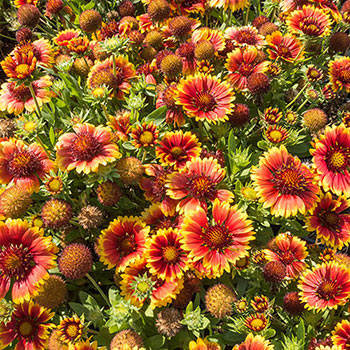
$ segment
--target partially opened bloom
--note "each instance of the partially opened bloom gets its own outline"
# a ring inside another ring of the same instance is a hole
[[[196,74],[198,75],[188,77],[184,79],[179,83],[178,88],[177,103],[182,106],[185,113],[190,117],[194,118],[199,121],[206,121],[214,123],[228,119],[228,115],[232,110],[234,98],[234,95],[232,90],[227,83],[221,81],[215,77],[202,74]]]
[[[263,36],[259,34],[257,29],[255,27],[248,25],[249,26],[237,27],[230,27],[225,30],[225,38],[232,40],[233,44],[239,47],[242,46],[251,46],[259,48],[265,45],[265,41]]]
[[[330,190],[337,195],[345,194],[348,198],[350,195],[350,174],[349,170],[350,160],[350,130],[341,124],[340,126],[327,127],[324,134],[318,139],[317,138],[313,145],[314,149],[310,149],[310,153],[313,157],[314,166],[319,178],[319,182],[326,192]]]
[[[191,41],[196,44],[197,43],[201,41],[208,41],[213,44],[215,51],[220,51],[224,49],[225,47],[225,40],[222,31],[205,27],[201,27],[203,28],[196,29],[192,34],[192,36]]]
[[[222,189],[217,189],[218,184],[224,179],[226,172],[218,163],[216,159],[210,158],[194,158],[193,160],[189,161],[184,169],[179,172],[174,172],[168,175],[166,186],[167,188],[167,194],[170,198],[181,201],[177,204],[177,209],[182,213],[197,209],[198,206],[202,206],[206,209],[206,200],[213,201],[217,198],[221,201],[226,201],[231,199],[233,195],[230,191]]]
[[[164,280],[170,280],[183,277],[184,271],[188,270],[188,258],[186,253],[183,249],[180,242],[181,236],[179,230],[172,228],[162,229],[158,230],[149,243],[146,252],[147,267],[149,268],[150,273],[155,275]]]
[[[14,51],[13,55],[8,55],[5,60],[1,61],[1,65],[7,77],[21,80],[30,77],[36,68],[37,60],[34,55],[33,51],[29,51],[27,54]]]
[[[350,238],[350,215],[348,211],[350,207],[350,202],[343,197],[339,197],[338,199],[333,199],[331,193],[327,192],[326,194],[321,196],[320,199],[315,208],[312,209],[306,220],[307,230],[310,231],[316,231],[316,237],[320,239],[324,245],[333,247],[337,249],[342,249],[343,245],[348,245]]]
[[[196,210],[191,212],[185,216],[181,229],[183,249],[188,252],[189,257],[195,262],[199,260],[208,272],[207,277],[211,278],[220,277],[225,271],[230,272],[230,264],[234,263],[239,259],[245,256],[250,247],[249,242],[254,239],[254,235],[253,228],[245,213],[241,212],[236,206],[232,206],[227,202],[221,202],[215,199],[211,213],[198,206]]]
[[[332,84],[332,87],[334,91],[343,90],[343,88],[346,92],[350,92],[350,58],[348,57],[341,57],[331,61],[329,65],[329,77]]]
[[[232,12],[237,11],[249,6],[249,1],[247,0],[210,0],[209,4],[210,4],[211,7],[220,8],[224,8],[224,10],[227,10],[229,8]]]
[[[187,162],[199,156],[201,151],[201,145],[198,140],[197,136],[188,131],[184,133],[181,129],[180,131],[167,132],[163,137],[156,148],[156,155],[160,162],[164,166],[170,166],[176,169],[183,169]]]
[[[71,317],[67,317],[63,318],[57,328],[59,337],[63,342],[68,344],[72,344],[82,339],[82,337],[84,333],[84,325],[82,321],[79,317],[75,316]]]
[[[260,200],[265,208],[270,208],[273,215],[286,217],[295,216],[299,212],[303,214],[310,210],[314,205],[317,199],[318,187],[314,182],[314,176],[307,166],[301,163],[300,159],[289,154],[285,147],[281,146],[280,148],[274,147],[264,154],[260,159],[258,167],[252,167],[251,172],[251,177],[255,184]]]
[[[237,89],[242,90],[247,89],[248,77],[254,73],[264,73],[267,69],[269,64],[267,61],[263,61],[257,64],[258,50],[254,47],[248,47],[247,49],[237,48],[228,54],[227,59],[225,66],[229,72],[227,78],[230,83]]]
[[[244,323],[245,326],[249,329],[255,332],[260,332],[265,329],[268,323],[268,320],[266,316],[262,313],[255,313],[257,314],[252,314],[245,318]]]
[[[336,325],[333,331],[332,332],[332,340],[334,344],[340,346],[341,348],[342,349],[347,350],[350,348],[349,343],[350,345],[350,322],[347,320],[345,320],[344,319],[339,322]]]
[[[6,349],[13,341],[17,340],[17,344],[12,348],[15,350],[46,350],[49,337],[49,331],[54,325],[48,322],[54,315],[54,313],[38,304],[36,304],[31,301],[17,304],[9,322],[7,323],[0,323],[0,349]]]
[[[210,342],[210,341],[206,339],[199,338],[195,340],[197,341],[190,341],[189,346],[189,350],[222,350],[221,345],[215,342]]]
[[[273,143],[277,144],[282,142],[287,139],[289,135],[288,130],[283,127],[284,126],[276,125],[269,125],[265,131],[265,135],[267,139],[268,140]]]
[[[17,87],[15,82],[11,81],[10,82],[6,82],[1,85],[0,96],[0,111],[6,111],[11,114],[12,113],[16,115],[21,114],[25,110],[28,112],[32,112],[36,110],[36,105],[29,88],[23,84],[17,85]],[[39,107],[45,103],[49,102],[51,98],[51,94],[48,89],[52,84],[51,80],[49,76],[44,76],[32,82],[32,87]]]
[[[85,124],[78,124],[73,127],[74,131],[75,132],[63,134],[58,140],[56,145],[57,151],[57,163],[61,169],[71,171],[69,170],[75,169],[79,173],[83,172],[88,175],[91,172],[98,172],[100,165],[105,165],[112,162],[121,157],[121,155],[118,150],[118,146],[113,141],[113,135],[109,128],[101,126],[96,126],[87,123]]]
[[[16,185],[29,191],[39,191],[40,183],[39,179],[43,179],[54,167],[54,163],[48,157],[44,150],[40,145],[33,143],[27,146],[21,140],[13,139],[6,141],[0,142],[0,183],[6,184],[13,183]]]
[[[104,347],[99,347],[98,349],[98,345],[97,341],[92,342],[89,340],[85,340],[87,341],[81,341],[74,344],[74,346],[73,350],[99,350],[97,349],[103,350],[106,348]]]
[[[290,34],[281,35],[283,34],[279,31],[276,31],[266,37],[266,40],[269,48],[267,50],[269,54],[269,58],[272,60],[276,60],[280,58],[285,61],[290,62],[297,60],[302,60],[304,57],[304,51],[302,43],[294,36]]]
[[[12,300],[16,302],[26,300],[34,296],[39,289],[44,279],[49,277],[48,270],[55,267],[55,263],[57,248],[52,242],[50,237],[43,237],[44,230],[34,227],[29,227],[28,222],[17,219],[18,220],[7,219],[6,222],[0,222],[0,299],[4,298],[10,288],[12,283]]]
[[[72,39],[76,38],[80,35],[80,31],[71,29],[69,29],[59,32],[57,36],[53,38],[53,42],[54,41],[56,45],[61,46],[67,46]]]
[[[302,33],[306,35],[314,37],[318,37],[325,36],[329,34],[332,22],[327,13],[323,10],[310,5],[304,5],[302,9],[296,10],[290,14],[287,23],[289,27],[292,31]]]
[[[241,349],[248,350],[273,350],[274,346],[267,340],[263,337],[259,335],[254,335],[253,333],[249,333],[246,338],[245,341],[238,346],[233,348],[235,350]]]
[[[275,238],[274,238],[272,243],[273,249],[264,249],[265,256],[268,261],[277,261],[281,262],[285,265],[286,269],[286,273],[287,277],[291,278],[295,278],[299,276],[301,272],[305,269],[306,265],[305,260],[308,254],[306,247],[306,243],[298,237],[292,235],[288,233],[281,233]]]
[[[102,231],[98,241],[98,249],[101,261],[108,266],[109,269],[116,267],[118,271],[123,271],[129,264],[137,259],[141,258],[145,251],[146,247],[146,239],[150,230],[150,227],[136,217],[120,217],[120,216],[110,223],[108,227]]]
[[[347,268],[334,262],[324,263],[322,265],[318,265],[311,270],[306,270],[299,281],[298,287],[300,290],[299,294],[307,309],[314,309],[317,311],[328,309],[334,309],[347,303],[350,297],[350,273]]]
[[[152,122],[148,123],[144,123],[141,125],[137,125],[133,128],[131,133],[132,133],[133,140],[132,142],[136,148],[145,147],[149,147],[154,146],[159,134],[159,131],[157,130],[157,126]]]

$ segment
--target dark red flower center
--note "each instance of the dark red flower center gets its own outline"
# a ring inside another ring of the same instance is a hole
[[[16,85],[14,82],[10,82],[12,83],[9,83],[8,88],[9,91],[14,98],[15,99],[24,102],[28,101],[31,97],[30,89],[23,84],[22,84],[16,87]],[[35,92],[35,87],[33,84],[33,86]]]
[[[255,33],[248,30],[241,30],[235,35],[234,39],[239,43],[245,43],[251,45],[253,45],[257,43],[257,38]]]
[[[171,171],[170,168],[169,170],[165,170],[162,172],[158,172],[153,181],[152,182],[152,192],[155,197],[155,201],[161,201],[166,193],[166,189],[164,185],[165,185],[166,180],[167,176]]]
[[[214,183],[211,179],[206,176],[202,175],[195,175],[189,182],[189,190],[193,198],[198,198],[196,199],[205,197],[209,199],[213,199],[215,198],[216,190],[216,183]]]
[[[337,296],[339,290],[339,286],[337,286],[337,283],[332,281],[323,281],[318,287],[316,292],[320,298],[327,300],[333,299],[333,298]]]
[[[181,6],[184,8],[190,8],[194,5],[198,3],[200,3],[200,1],[196,0],[183,0],[185,1],[181,1]]]
[[[18,323],[18,332],[22,337],[26,338],[30,338],[33,333],[35,330],[33,326],[30,322],[26,321],[25,321]]]
[[[117,89],[118,86],[123,82],[124,78],[124,74],[123,70],[119,67],[116,67],[116,72],[117,73],[113,74],[113,69],[109,68],[99,71],[95,72],[92,76],[91,81],[91,85],[94,89],[94,87],[98,87],[104,85],[111,89]]]
[[[183,154],[183,150],[182,148],[178,146],[173,146],[175,147],[172,147],[170,151],[173,157],[177,159],[178,158]]]
[[[317,36],[323,33],[324,29],[318,22],[318,19],[313,17],[306,17],[300,23],[300,27],[303,32],[304,33],[311,36]]]
[[[22,151],[17,151],[13,154],[12,158],[8,161],[7,166],[8,173],[13,177],[18,178],[26,177],[32,175],[40,169],[41,167],[40,161],[32,154],[25,150],[20,150]]]
[[[126,256],[130,254],[136,250],[136,245],[134,237],[126,233],[124,237],[120,240],[118,245],[117,246],[118,251],[120,251],[120,255],[122,256]]]
[[[175,97],[174,92],[172,87],[168,87],[168,88],[164,90],[163,95],[163,101],[165,105],[169,108],[176,108],[175,101]]]
[[[344,70],[346,69],[342,70],[339,74],[339,76],[340,80],[346,84],[350,83],[350,69]]]
[[[285,265],[289,265],[293,263],[295,260],[294,254],[290,251],[284,251],[286,252],[281,252],[279,255],[281,260]]]
[[[227,228],[222,226],[216,225],[214,226],[209,226],[209,227],[205,229],[203,227],[203,238],[205,242],[205,243],[209,248],[218,249],[222,249],[227,247],[231,245],[232,241],[232,240]]]
[[[78,133],[75,137],[72,143],[71,148],[71,153],[75,161],[90,161],[94,158],[99,155],[103,155],[103,146],[94,136],[89,133]]]
[[[173,263],[177,261],[179,254],[177,247],[169,245],[163,248],[162,253],[163,257],[167,263]]]
[[[350,149],[348,148],[344,148],[340,147],[337,149],[331,148],[329,152],[327,153],[326,158],[327,165],[330,171],[335,172],[342,172],[348,167],[350,159]]]
[[[282,44],[278,47],[278,52],[279,56],[283,57],[287,58],[285,57],[289,57],[291,56],[290,49]]]
[[[216,101],[213,95],[209,93],[204,93],[206,92],[202,93],[199,93],[196,97],[194,102],[196,107],[200,110],[207,112],[212,111],[216,106]]]
[[[254,68],[251,64],[242,62],[238,69],[239,73],[243,76],[247,77],[251,75],[254,70]]]
[[[306,186],[306,181],[304,176],[301,170],[293,167],[293,162],[291,164],[284,166],[280,169],[274,174],[274,179],[272,180],[275,184],[275,188],[283,195],[297,194],[301,191],[303,191]]]
[[[3,246],[0,252],[0,270],[2,274],[11,278],[16,278],[16,280],[21,280],[26,278],[31,271],[35,265],[35,262],[32,255],[29,251],[28,247],[24,247],[21,243],[20,245]]]
[[[337,213],[333,211],[329,211],[323,210],[318,215],[322,226],[323,226],[332,231],[337,231],[340,229],[341,225],[341,219]]]

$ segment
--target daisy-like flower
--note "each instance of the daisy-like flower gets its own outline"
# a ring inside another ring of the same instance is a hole
[[[126,268],[123,274],[121,274],[121,279],[120,286],[122,295],[134,305],[141,308],[144,303],[149,301],[152,308],[165,306],[173,301],[179,293],[183,287],[183,279],[176,278],[170,281],[160,279],[150,273],[147,267],[147,263],[145,259],[140,259]]]
[[[100,258],[103,263],[107,265],[109,269],[116,267],[118,271],[122,271],[132,262],[137,259],[141,258],[145,251],[146,247],[146,239],[151,228],[148,226],[138,218],[134,217],[120,217],[120,216],[110,223],[107,229],[103,230],[98,240],[98,250],[100,254]]]
[[[159,144],[156,148],[156,155],[160,162],[164,166],[170,166],[176,169],[183,169],[187,162],[199,156],[201,152],[201,145],[196,136],[189,131],[184,133],[181,129],[180,131],[167,132],[163,137]]]
[[[11,319],[8,323],[0,323],[0,348],[3,349],[7,348],[15,339],[18,343],[11,349],[18,350],[46,350],[49,337],[49,331],[54,325],[48,322],[54,317],[54,312],[51,313],[50,310],[46,309],[38,304],[36,304],[31,301],[27,302],[28,301],[15,305],[15,309],[12,314]]]
[[[314,37],[320,37],[328,35],[330,31],[332,21],[324,10],[315,7],[310,5],[304,5],[302,9],[294,11],[290,14],[287,23],[290,29],[295,32],[300,33],[300,32],[306,35]]]
[[[12,55],[8,55],[4,60],[0,62],[3,69],[8,78],[19,79],[21,80],[30,77],[35,70],[36,69],[37,59],[34,55],[33,51],[29,51],[27,54],[16,51]]]
[[[268,319],[266,317],[263,313],[257,313],[249,316],[244,320],[244,325],[249,329],[255,332],[260,332],[265,329],[268,323]]]
[[[258,31],[255,27],[248,25],[249,26],[235,27],[230,27],[225,30],[225,39],[230,39],[237,46],[251,46],[259,48],[265,45],[265,41],[263,36],[258,33]]]
[[[341,347],[341,349],[346,350],[350,349],[350,322],[347,320],[341,320],[341,321],[337,323],[333,331],[332,332],[332,340],[334,344]]]
[[[329,65],[329,77],[332,84],[332,88],[334,91],[343,90],[343,88],[346,92],[350,92],[350,58],[348,57],[341,57],[331,61]]]
[[[22,6],[22,5],[29,4],[36,6],[36,5],[38,1],[39,0],[14,0],[14,5],[18,8]]]
[[[310,216],[307,217],[306,221],[307,231],[316,231],[317,238],[321,239],[322,243],[337,249],[342,249],[343,245],[348,245],[350,238],[350,214],[347,212],[350,207],[350,202],[343,197],[339,197],[338,199],[333,199],[331,193],[327,192],[326,194],[321,196],[317,206],[310,211]]]
[[[81,341],[75,344],[74,345],[73,350],[104,350],[107,348],[103,347],[99,347],[98,349],[98,345],[97,341],[91,342],[89,341],[91,340],[87,340],[85,341]]]
[[[142,125],[138,125],[133,128],[131,132],[133,139],[132,143],[133,143],[136,148],[146,147],[150,147],[154,146],[159,134],[159,131],[157,130],[157,126],[152,122],[148,123],[143,123]]]
[[[221,202],[215,199],[211,215],[212,219],[208,217],[208,211],[198,206],[196,211],[191,212],[185,216],[181,229],[183,249],[189,253],[189,257],[195,262],[200,261],[205,269],[207,269],[209,273],[208,277],[220,277],[224,271],[230,272],[230,264],[234,264],[240,258],[245,257],[249,248],[249,242],[254,239],[254,233],[250,222],[247,218],[248,215],[238,210],[236,206],[232,206],[227,202]]]
[[[181,81],[178,86],[177,103],[182,106],[186,114],[190,117],[194,118],[198,121],[206,121],[214,123],[228,119],[228,115],[232,110],[234,98],[234,95],[232,90],[227,83],[221,81],[215,77],[202,74],[197,74],[194,76],[189,76]]]
[[[98,172],[99,166],[108,164],[121,157],[121,155],[118,150],[118,146],[113,141],[113,135],[109,128],[101,126],[96,126],[87,123],[85,124],[78,124],[73,127],[74,131],[73,133],[67,133],[60,136],[56,145],[57,153],[57,163],[61,169],[69,171],[75,168],[78,173],[84,172],[87,175],[91,172]]]
[[[249,76],[254,73],[263,73],[267,70],[269,63],[265,61],[257,63],[258,50],[254,47],[249,47],[246,49],[237,48],[228,54],[227,59],[225,66],[229,72],[228,76],[228,80],[236,89],[241,90],[247,89],[247,85]]]
[[[170,198],[181,201],[177,204],[177,208],[180,213],[184,212],[186,213],[192,210],[196,210],[199,205],[206,209],[206,200],[214,201],[216,198],[222,201],[227,201],[231,199],[233,195],[230,191],[222,189],[217,189],[217,185],[225,178],[225,170],[218,164],[217,160],[212,158],[195,158],[187,163],[186,168],[179,172],[174,172],[168,175],[166,186],[167,188],[167,194]]]
[[[130,111],[124,110],[120,110],[116,116],[111,116],[109,122],[107,122],[107,126],[108,125],[113,129],[115,133],[119,140],[126,141],[128,140],[128,136],[131,131],[130,116]]]
[[[269,124],[271,125],[275,125],[276,124],[281,120],[283,115],[281,111],[277,108],[276,108],[269,107],[264,110],[264,121]]]
[[[218,51],[222,51],[225,47],[225,41],[223,33],[219,30],[218,30],[205,27],[197,29],[192,33],[192,36],[191,41],[195,44],[201,41],[208,41],[212,43],[216,52]]]
[[[210,0],[209,3],[210,7],[219,8],[224,8],[225,12],[228,8],[229,9],[233,12],[237,11],[249,6],[249,1],[247,0]]]
[[[133,64],[128,61],[128,59],[122,56],[112,57],[112,56],[101,62],[97,62],[92,68],[89,73],[87,83],[89,88],[92,89],[105,85],[109,88],[113,90],[113,92],[118,99],[123,99],[125,94],[131,89],[130,80],[136,76],[136,72]]]
[[[147,261],[147,266],[151,274],[154,274],[164,280],[170,280],[183,277],[184,271],[188,270],[188,258],[180,243],[181,237],[179,230],[171,228],[162,230],[161,228],[152,238],[146,251]]]
[[[36,105],[29,88],[23,84],[17,85],[16,87],[16,82],[11,82],[2,83],[0,93],[0,111],[6,111],[11,114],[19,115],[25,110],[28,112],[32,112],[36,110]],[[52,83],[49,76],[44,76],[36,80],[31,83],[34,92],[39,106],[41,106],[45,103],[49,102],[51,98],[51,92],[46,88],[51,87]]]
[[[281,59],[288,62],[293,62],[297,60],[300,60],[304,58],[304,51],[302,43],[294,36],[289,34],[282,35],[281,31],[276,31],[266,37],[266,41],[269,47],[267,50],[269,54],[269,59],[274,60]]]
[[[189,350],[220,350],[222,349],[220,345],[219,344],[215,342],[211,342],[206,339],[199,338],[195,341],[190,341],[189,346]]]
[[[67,43],[67,47],[70,52],[74,52],[78,54],[82,54],[86,52],[89,48],[90,43],[88,38],[86,36],[82,37],[73,38]]]
[[[76,30],[69,29],[59,32],[57,36],[53,38],[53,42],[54,41],[56,45],[61,46],[67,46],[70,41],[71,40],[78,37],[80,35],[80,31]]]
[[[255,296],[253,300],[251,301],[251,305],[254,310],[259,313],[262,313],[268,310],[269,308],[269,301],[268,297],[267,297],[263,295],[259,296]]]
[[[34,191],[39,191],[40,184],[39,179],[43,179],[54,167],[54,163],[50,160],[42,147],[35,143],[33,143],[27,146],[21,140],[13,139],[6,141],[0,142],[0,183],[6,184],[13,183],[18,186],[31,192]]]
[[[58,326],[58,334],[61,341],[68,344],[73,344],[78,341],[81,340],[84,333],[84,325],[79,317],[75,316],[71,317],[65,317],[65,318],[61,320],[60,324]]]
[[[317,311],[328,309],[334,309],[347,303],[350,297],[350,273],[347,268],[334,262],[324,263],[322,265],[318,265],[311,270],[306,270],[299,281],[298,287],[300,290],[299,294],[307,309],[314,309]]]
[[[145,173],[150,177],[145,177],[141,178],[140,183],[141,189],[145,191],[144,195],[146,199],[152,202],[161,202],[161,210],[167,215],[173,215],[175,212],[177,201],[169,197],[166,193],[166,185],[165,187],[167,176],[173,171],[170,169],[164,169],[161,165],[157,164],[146,164],[145,167]]]
[[[284,146],[280,146],[280,148],[274,147],[264,154],[260,159],[258,167],[252,167],[251,172],[251,177],[255,184],[260,200],[265,208],[271,207],[271,214],[277,216],[285,216],[283,217],[295,216],[299,212],[304,214],[313,207],[317,199],[318,187],[314,182],[314,175],[306,165],[301,163],[300,159],[289,154],[287,150]]]
[[[202,14],[204,13],[206,8],[206,4],[205,0],[193,0],[186,2],[186,1],[181,3],[180,6],[181,10],[183,10],[179,12],[192,13],[198,13]]]
[[[273,350],[274,346],[270,344],[270,342],[263,337],[259,335],[254,335],[253,333],[249,333],[246,338],[245,341],[238,346],[238,345],[232,349],[234,350],[238,350],[242,349],[247,350]]]
[[[49,276],[47,271],[55,266],[55,254],[58,250],[56,246],[51,242],[51,237],[43,237],[43,230],[36,227],[30,227],[27,221],[18,220],[7,219],[6,222],[0,222],[0,269],[1,273],[0,278],[0,300],[4,297],[10,289],[12,283],[12,298],[14,302],[22,301],[34,296],[45,278]]]
[[[287,139],[289,135],[288,130],[282,126],[274,125],[269,125],[265,131],[265,135],[267,139],[268,140],[273,143],[276,144],[280,143]]]
[[[277,261],[281,262],[285,265],[286,269],[286,273],[287,277],[292,278],[297,278],[300,274],[306,267],[305,259],[308,254],[306,247],[306,243],[298,237],[292,235],[288,233],[281,233],[275,238],[274,238],[272,243],[273,249],[264,249],[265,256],[268,261]]]
[[[319,182],[326,192],[330,190],[338,196],[345,194],[348,198],[350,195],[350,174],[349,170],[350,160],[350,131],[341,124],[340,126],[327,127],[324,134],[313,144],[314,149],[310,149],[310,153],[313,157],[314,166],[319,177]]]

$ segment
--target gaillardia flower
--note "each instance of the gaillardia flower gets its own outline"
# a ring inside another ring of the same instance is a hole
[[[67,46],[70,41],[71,40],[78,37],[80,35],[80,31],[76,30],[69,29],[59,32],[57,36],[53,38],[53,42],[54,41],[56,45],[61,46]]]
[[[268,320],[266,316],[262,313],[255,313],[257,314],[253,314],[245,318],[244,323],[245,326],[249,329],[255,332],[260,332],[265,329],[268,323]]]
[[[180,213],[195,210],[200,205],[206,208],[206,200],[214,201],[217,197],[221,201],[227,201],[231,199],[233,195],[230,191],[223,189],[217,189],[217,185],[225,178],[225,170],[218,164],[217,160],[212,158],[195,158],[187,163],[186,167],[181,171],[172,173],[168,175],[166,186],[167,188],[167,194],[170,198],[181,201],[177,204],[177,208]]]
[[[178,91],[177,103],[182,106],[185,113],[190,117],[194,118],[198,121],[206,121],[214,123],[228,119],[228,115],[232,110],[234,98],[234,95],[232,90],[227,83],[221,81],[214,77],[202,74],[196,74],[198,75],[188,77],[182,80],[177,87]]]
[[[327,192],[326,194],[321,196],[320,199],[315,208],[310,211],[310,216],[306,218],[307,231],[316,231],[316,235],[325,245],[333,247],[337,249],[342,249],[343,245],[348,245],[350,238],[350,215],[348,212],[350,205],[349,201],[344,197],[340,197],[337,199],[333,199],[331,193]]]
[[[247,0],[210,0],[209,5],[210,3],[210,7],[220,8],[224,8],[225,11],[229,8],[232,12],[237,11],[249,6],[249,1]]]
[[[201,151],[201,145],[196,136],[189,131],[184,133],[182,130],[171,132],[167,132],[163,137],[159,144],[156,148],[156,156],[160,159],[160,163],[164,166],[170,166],[176,169],[183,169],[187,162],[199,156]]]
[[[150,230],[150,227],[136,217],[119,217],[110,223],[107,229],[103,230],[98,240],[98,249],[101,261],[107,265],[109,269],[116,267],[118,271],[122,271],[132,262],[137,259],[141,258],[145,251],[146,247],[146,238]]]
[[[180,279],[188,268],[187,264],[188,258],[180,243],[181,235],[177,229],[169,228],[162,230],[163,229],[158,230],[149,243],[146,252],[147,265],[150,273],[155,275],[164,280],[171,280],[176,277]]]
[[[87,124],[78,124],[73,127],[75,133],[67,133],[61,136],[56,144],[57,152],[57,163],[61,169],[70,171],[75,168],[78,173],[84,172],[86,174],[98,171],[100,165],[105,165],[112,162],[121,157],[116,144],[112,142],[113,138],[113,135],[109,128]]]
[[[190,341],[189,346],[189,350],[220,350],[222,349],[219,343],[215,342],[212,342],[207,339],[197,338],[196,341]]]
[[[9,322],[7,323],[0,323],[0,349],[6,349],[15,340],[17,340],[17,344],[11,349],[18,350],[46,350],[49,337],[49,331],[54,325],[48,322],[54,315],[54,313],[43,307],[30,301],[17,304]]]
[[[0,111],[6,111],[11,114],[12,113],[16,115],[21,114],[25,110],[28,112],[32,112],[36,110],[35,102],[28,87],[23,84],[16,86],[15,82],[10,81],[2,84],[0,92]],[[36,97],[39,106],[41,106],[45,103],[49,102],[51,96],[50,91],[46,88],[51,87],[52,83],[49,76],[44,76],[32,82],[32,87]]]
[[[291,278],[295,278],[299,276],[306,266],[305,259],[308,255],[306,247],[306,243],[299,238],[288,233],[280,233],[277,237],[273,239],[272,244],[273,248],[264,250],[265,255],[268,261],[278,261],[283,263],[286,267],[286,273],[287,277]]]
[[[233,350],[242,350],[240,349],[249,350],[273,350],[274,346],[270,344],[270,342],[263,337],[259,335],[254,335],[253,333],[249,333],[246,338],[245,341],[238,346],[238,345],[233,348]]]
[[[300,290],[299,294],[307,309],[314,309],[317,311],[328,309],[334,309],[347,303],[350,297],[350,272],[345,266],[332,262],[328,263],[323,263],[322,265],[318,265],[311,270],[306,270],[299,281],[298,287]]]
[[[314,149],[310,149],[310,152],[313,157],[314,166],[319,177],[319,182],[326,192],[330,190],[338,196],[345,194],[348,198],[350,195],[350,174],[349,170],[350,160],[350,130],[341,124],[340,126],[327,127],[324,134],[313,144]]]
[[[329,65],[329,77],[332,84],[332,87],[334,91],[343,90],[343,88],[346,92],[350,92],[350,58],[348,57],[341,57],[331,61]]]
[[[246,214],[238,210],[236,206],[232,206],[227,202],[220,202],[217,198],[214,202],[212,212],[212,219],[208,217],[208,212],[198,205],[196,210],[191,212],[185,216],[181,229],[183,249],[189,253],[189,257],[195,262],[200,261],[204,268],[208,270],[208,277],[220,277],[224,271],[230,272],[230,264],[234,263],[240,258],[244,257],[249,248],[249,242],[254,239],[254,233],[250,222],[247,218]]]
[[[30,77],[36,68],[37,60],[34,55],[33,51],[28,52],[27,54],[14,51],[13,55],[6,56],[5,60],[1,61],[1,65],[5,73],[9,78],[18,79],[22,80]]]
[[[330,31],[331,24],[332,22],[327,13],[323,10],[310,5],[304,5],[302,9],[296,10],[290,14],[287,24],[292,31],[302,33],[309,36],[315,37],[319,37],[328,35]]]
[[[15,185],[20,187],[29,191],[38,191],[40,184],[39,179],[43,179],[48,172],[54,167],[54,163],[50,160],[42,147],[35,143],[33,143],[26,147],[22,140],[13,139],[6,141],[0,142],[0,183],[7,184],[13,182]]]
[[[251,177],[255,184],[260,200],[265,208],[271,207],[271,213],[274,215],[287,217],[294,216],[299,212],[303,214],[310,210],[314,205],[317,199],[318,187],[314,182],[314,176],[307,166],[301,163],[300,159],[289,154],[285,146],[279,148],[273,147],[260,158],[258,167],[252,167],[252,173]]]
[[[261,47],[265,45],[265,41],[262,35],[258,34],[258,30],[254,27],[249,25],[250,26],[236,27],[230,27],[225,30],[225,38],[233,41],[234,44],[239,47],[242,46],[252,46],[257,48]]]
[[[8,219],[4,222],[0,222],[0,299],[4,298],[10,288],[12,283],[12,298],[14,302],[26,300],[35,295],[44,279],[49,277],[48,270],[55,266],[55,253],[57,253],[57,248],[52,242],[50,237],[43,237],[43,230],[33,227],[29,227],[28,222],[18,219],[14,220]]]
[[[332,340],[334,344],[339,346],[342,348],[340,349],[348,350],[350,347],[349,348],[350,340],[350,322],[347,320],[343,320],[339,322],[338,322],[332,332]]]
[[[78,341],[82,338],[84,331],[84,325],[80,318],[76,316],[72,316],[74,317],[66,317],[62,319],[57,329],[58,329],[59,338],[65,343],[70,344],[72,344]]]

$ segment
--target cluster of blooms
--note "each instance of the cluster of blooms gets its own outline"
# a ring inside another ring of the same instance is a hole
[[[350,258],[346,253],[350,240],[350,100],[350,0],[341,4],[331,0],[161,0],[84,2],[79,0],[11,0],[7,13],[18,42],[0,63],[6,80],[0,88],[0,349],[31,350],[156,350],[160,349],[213,350],[350,350]]]

